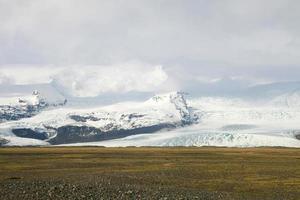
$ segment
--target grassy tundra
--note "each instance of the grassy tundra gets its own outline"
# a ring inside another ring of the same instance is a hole
[[[0,199],[96,199],[244,199],[300,199],[300,149],[276,148],[167,148],[107,148],[85,147],[48,147],[46,148],[0,148]]]

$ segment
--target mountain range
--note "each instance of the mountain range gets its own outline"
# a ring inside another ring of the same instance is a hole
[[[56,87],[50,84],[28,85],[13,85],[0,88],[0,146],[47,145],[85,145],[108,146],[237,146],[241,147],[264,146],[279,146],[300,147],[300,140],[298,140],[300,133],[300,90],[298,90],[299,83],[295,82],[288,83],[277,83],[253,86],[245,89],[237,94],[225,97],[225,96],[190,95],[183,92],[172,92],[155,95],[149,98],[149,94],[143,94],[135,101],[129,98],[125,101],[111,101],[111,104],[100,102],[101,96],[90,100],[69,97],[60,92]]]

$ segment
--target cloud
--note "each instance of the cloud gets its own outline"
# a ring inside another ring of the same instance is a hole
[[[56,74],[60,72],[62,69],[62,67],[58,67],[51,65],[4,65],[0,66],[2,76],[5,77],[10,80],[11,83],[16,84],[22,85],[31,84],[48,83],[51,81],[51,77]]]
[[[4,74],[0,73],[0,85],[2,85],[13,84],[14,82],[14,80],[13,79],[9,77]]]
[[[79,65],[83,66],[96,65],[111,65],[115,63],[122,63],[132,60],[140,60],[146,63],[159,63],[171,70],[186,71],[191,74],[203,75],[208,77],[241,76],[247,75],[264,78],[285,80],[294,79],[300,76],[300,26],[299,22],[300,14],[300,1],[294,0],[229,0],[225,1],[211,0],[159,0],[155,1],[141,0],[120,1],[116,0],[88,0],[84,1],[76,0],[46,0],[42,1],[36,0],[19,1],[15,0],[0,0],[0,64],[69,65]]]
[[[66,66],[62,67],[58,66],[5,66],[1,67],[3,74],[0,74],[0,83],[7,84],[15,79],[14,84],[32,84],[49,83],[51,82],[61,89],[66,94],[79,97],[92,97],[107,93],[124,93],[133,91],[138,92],[149,92],[163,90],[168,78],[168,76],[161,65],[151,65],[135,62],[122,64],[101,66],[97,65],[91,66],[83,66],[79,65],[75,66]]]
[[[97,96],[104,93],[124,93],[133,91],[142,92],[147,92],[157,90],[161,87],[162,83],[167,80],[168,76],[165,72],[161,66],[149,66],[145,67],[140,65],[129,65],[106,66],[101,67],[97,66],[73,67],[64,69],[61,73],[53,76],[53,81],[57,84],[63,88],[63,90],[74,96],[83,97],[88,97]]]

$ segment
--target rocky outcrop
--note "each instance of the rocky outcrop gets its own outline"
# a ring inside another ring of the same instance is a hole
[[[131,129],[118,129],[110,131],[104,132],[94,127],[82,126],[75,126],[69,125],[57,128],[57,136],[51,139],[47,141],[50,143],[53,144],[63,144],[70,143],[85,142],[100,141],[120,138],[125,137],[131,135],[146,133],[152,133],[158,131],[162,129],[173,128],[176,126],[172,124],[158,124],[156,125],[150,126]]]
[[[27,128],[16,128],[18,129],[13,129],[12,131],[16,136],[24,138],[28,138],[35,139],[44,140],[48,139],[48,134],[46,132],[42,132],[34,130]]]
[[[9,142],[9,141],[3,138],[0,138],[0,147],[3,146]]]
[[[54,103],[48,102],[43,96],[42,97],[38,91],[33,91],[32,95],[28,97],[20,98],[13,104],[9,105],[0,105],[0,123],[5,121],[18,120],[24,118],[29,118],[36,115],[37,114],[46,108],[51,107],[64,106],[67,102],[66,98],[62,101],[58,103]]]
[[[33,116],[37,114],[38,113],[38,109],[35,107],[30,105],[26,106],[15,106],[3,105],[5,106],[0,106],[0,122],[14,120],[18,120],[22,118],[28,118]]]

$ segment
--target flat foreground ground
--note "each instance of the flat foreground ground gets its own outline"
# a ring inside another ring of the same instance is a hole
[[[74,147],[48,147],[46,148],[0,148],[0,199],[10,200],[29,199],[231,199],[273,199],[300,199],[300,149],[276,148],[175,148],[118,148]]]

